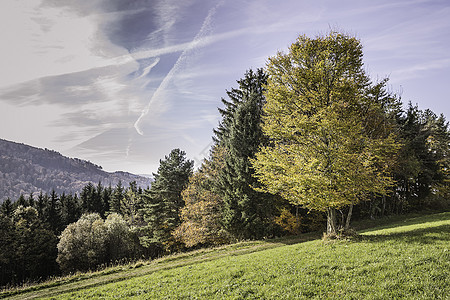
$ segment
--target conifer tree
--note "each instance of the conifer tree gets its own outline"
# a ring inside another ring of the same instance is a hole
[[[35,207],[35,200],[33,196],[33,194],[31,191],[30,194],[27,200],[28,201],[28,205],[31,207]]]
[[[46,222],[50,227],[54,233],[58,235],[62,229],[61,226],[62,226],[61,211],[61,203],[58,195],[53,189],[48,200],[47,205],[45,212],[45,218]]]
[[[214,135],[213,139],[216,145],[222,145],[228,136],[234,116],[235,111],[242,102],[244,97],[249,98],[250,94],[255,94],[257,98],[263,101],[264,97],[263,98],[264,87],[267,82],[267,76],[262,68],[260,68],[255,72],[251,69],[246,72],[243,78],[237,81],[239,88],[233,88],[229,91],[225,91],[229,99],[222,98],[221,101],[224,104],[225,108],[220,108],[218,109],[222,117],[217,129],[214,129]]]
[[[63,192],[64,193],[60,196],[61,208],[61,216],[63,227],[65,227],[70,224],[76,222],[81,216],[81,206],[79,202],[78,196],[75,194],[75,196],[71,195],[72,194],[67,195]]]
[[[448,183],[449,149],[450,134],[448,130],[448,124],[445,120],[444,116],[437,117],[432,111],[428,110],[422,111],[410,103],[405,113],[398,118],[399,130],[403,143],[400,153],[398,166],[395,171],[395,177],[397,181],[395,192],[392,197],[392,210],[397,213],[405,211],[409,208],[422,209],[427,205],[427,199],[434,194],[444,196],[446,193]]]
[[[22,206],[26,207],[29,206],[29,205],[23,194],[21,193],[17,201],[17,206]]]
[[[141,242],[143,246],[148,248],[153,246],[160,247],[169,252],[174,246],[174,240],[171,234],[180,223],[180,209],[185,205],[181,193],[186,186],[193,171],[193,161],[186,159],[185,152],[175,148],[164,160],[160,160],[160,165],[156,174],[153,174],[155,180],[150,189],[143,194],[144,206],[141,212],[146,225],[142,230],[143,234],[141,238]]]
[[[40,220],[36,209],[32,207],[27,207],[19,206],[14,212],[13,218],[16,232],[15,254],[17,258],[16,275],[18,280],[45,278],[45,277],[56,273],[58,269],[56,262],[57,252],[56,248],[57,240],[55,233],[49,230]]]
[[[250,70],[246,72],[244,78],[238,80],[239,88],[234,88],[227,93],[229,100],[222,99],[226,109],[218,109],[222,116],[222,120],[215,134],[216,147],[222,147],[225,151],[224,166],[218,173],[217,185],[223,199],[222,223],[225,228],[238,239],[247,238],[259,238],[269,234],[272,229],[272,220],[275,209],[274,202],[276,198],[272,195],[254,190],[259,182],[253,177],[254,171],[250,161],[261,146],[268,142],[261,130],[262,108],[265,102],[264,94],[264,87],[267,82],[267,76],[261,68],[256,71]]]
[[[38,212],[39,218],[45,222],[46,222],[46,212],[45,212],[48,200],[48,195],[42,193],[44,192],[40,191],[36,203],[36,208]]]
[[[141,217],[139,211],[142,207],[143,203],[141,195],[139,192],[136,181],[134,181],[129,183],[129,187],[125,191],[122,198],[121,205],[122,216],[123,215],[130,225],[136,226],[137,225],[141,225]]]
[[[114,189],[114,190],[110,199],[110,205],[109,203],[110,211],[113,212],[120,214],[124,214],[122,212],[122,203],[124,195],[124,188],[120,179],[119,181]]]
[[[223,223],[226,229],[239,239],[246,238],[260,238],[264,236],[269,235],[272,228],[271,219],[273,218],[275,197],[270,194],[254,190],[258,183],[254,176],[254,171],[250,161],[254,157],[260,146],[265,145],[265,141],[261,128],[261,112],[263,104],[263,98],[256,93],[251,93],[244,96],[240,105],[236,109],[232,119],[228,137],[224,139],[224,147],[227,152],[225,159],[225,166],[219,174],[219,181],[222,189],[224,205],[223,214]]]
[[[11,217],[12,213],[5,212],[4,207],[6,200],[2,203],[2,209],[0,213],[0,286],[4,286],[8,284],[16,283],[12,280],[17,276],[16,272],[17,268],[17,263],[18,259],[17,252],[17,247],[19,242],[18,235]]]
[[[13,212],[13,205],[9,197],[5,200],[4,200],[1,206],[0,213],[8,217],[11,217]]]

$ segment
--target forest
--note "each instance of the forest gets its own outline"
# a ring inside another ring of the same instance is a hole
[[[81,159],[66,157],[55,151],[47,149],[42,149],[1,139],[0,140],[0,203],[8,198],[13,200],[17,200],[21,194],[28,194],[32,193],[37,194],[41,191],[49,193],[53,190],[58,193],[78,193],[88,182],[97,183],[100,181],[106,185],[115,185],[120,181],[125,184],[134,181],[139,185],[147,187],[152,181],[148,178],[124,172],[116,172],[110,173],[102,170],[102,167]]]
[[[13,286],[29,281],[40,281],[52,276],[97,269],[108,265],[140,259],[153,259],[167,254],[232,243],[237,241],[269,238],[323,230],[329,239],[352,234],[351,220],[362,220],[409,212],[444,211],[450,209],[450,136],[449,125],[444,116],[410,103],[403,103],[401,97],[391,92],[387,78],[374,82],[364,71],[362,46],[359,39],[337,32],[312,38],[300,36],[285,53],[280,52],[269,58],[265,68],[249,69],[226,94],[219,109],[221,120],[213,132],[213,143],[209,155],[195,171],[194,164],[181,149],[174,149],[162,159],[151,186],[142,188],[134,182],[124,187],[121,182],[114,186],[87,184],[79,194],[58,192],[22,195],[15,201],[5,200],[0,207],[0,286]]]

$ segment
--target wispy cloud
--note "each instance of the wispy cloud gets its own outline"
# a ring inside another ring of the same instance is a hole
[[[358,35],[364,45],[365,63],[377,74],[389,74],[393,83],[408,87],[408,82],[428,99],[446,99],[446,94],[439,90],[439,85],[446,77],[450,64],[448,52],[450,41],[449,2],[429,0],[383,0],[367,3],[355,0],[335,2],[325,1],[288,0],[275,2],[271,0],[250,1],[170,0],[97,0],[83,1],[61,0],[0,0],[0,36],[2,43],[0,50],[0,136],[43,147],[53,148],[67,154],[92,160],[113,169],[126,169],[129,165],[139,172],[155,164],[173,148],[179,147],[198,158],[211,140],[212,130],[220,119],[217,110],[226,89],[233,87],[246,70],[263,66],[268,57],[287,48],[299,34],[315,35],[332,27]],[[417,77],[423,84],[417,88]],[[9,126],[21,118],[15,127]]]
[[[211,30],[211,21],[217,9],[222,3],[220,2],[216,6],[210,9],[198,33],[182,52],[175,64],[163,80],[151,98],[147,106],[142,110],[141,114],[134,124],[135,130],[141,135],[145,134],[142,127],[142,121],[152,110],[153,118],[164,111],[167,106],[165,96],[167,92],[167,89],[173,78],[188,62],[189,58],[198,47],[202,45],[202,40]]]
[[[395,78],[395,82],[400,83],[410,79],[423,77],[427,76],[426,72],[435,71],[445,69],[443,70],[448,70],[450,67],[450,58],[445,59],[441,59],[424,62],[415,64],[401,69],[397,69],[392,72],[392,77]]]

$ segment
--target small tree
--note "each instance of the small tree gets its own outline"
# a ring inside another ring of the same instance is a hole
[[[14,212],[13,218],[15,227],[16,237],[14,255],[17,257],[16,264],[17,275],[19,280],[43,278],[54,274],[58,271],[58,267],[55,261],[57,254],[56,248],[57,240],[55,234],[44,225],[39,218],[37,210],[32,207],[27,207],[19,206]]]
[[[138,211],[142,208],[143,204],[142,198],[137,187],[136,181],[134,181],[129,183],[129,187],[124,191],[121,203],[121,208],[122,214],[130,225],[136,226],[137,225],[142,225],[142,219]]]
[[[121,180],[119,180],[119,181],[114,189],[110,199],[110,205],[109,203],[110,211],[112,212],[119,213],[117,214],[122,214],[122,202],[124,197],[125,189],[122,184]]]
[[[107,232],[103,221],[98,213],[92,213],[90,214],[85,214],[75,223],[68,225],[61,235],[59,242],[57,246],[58,250],[58,254],[57,261],[60,265],[62,271],[67,272],[72,272],[78,270],[87,271],[106,261]]]
[[[215,186],[219,170],[223,168],[224,160],[223,162],[224,151],[223,147],[214,146],[212,151],[210,159],[205,159],[200,169],[192,175],[186,188],[181,194],[186,205],[181,209],[181,219],[182,223],[176,229],[173,234],[177,240],[181,241],[188,247],[193,247],[199,245],[217,245],[229,242],[231,237],[229,233],[224,229],[221,221],[222,217],[223,201]]]
[[[9,283],[13,283],[13,278],[17,276],[16,272],[17,268],[17,262],[18,258],[16,249],[18,245],[18,236],[15,230],[14,224],[11,218],[5,214],[4,215],[1,211],[0,216],[0,286],[3,286]]]
[[[129,226],[122,216],[116,213],[111,213],[107,218],[104,223],[106,230],[107,238],[108,260],[112,262],[127,258],[134,258],[133,248],[134,249],[133,241],[131,237],[130,227]]]
[[[185,152],[175,148],[164,160],[160,160],[160,165],[157,173],[153,175],[155,179],[150,189],[143,194],[144,207],[140,210],[146,225],[141,230],[143,234],[141,238],[141,242],[143,246],[149,248],[151,247],[162,248],[166,251],[170,251],[173,247],[175,243],[172,234],[176,227],[180,225],[180,210],[185,204],[181,194],[186,186],[193,171],[193,161],[186,159]]]

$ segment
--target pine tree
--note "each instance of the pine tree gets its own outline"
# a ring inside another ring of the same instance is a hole
[[[180,225],[180,209],[185,206],[181,193],[186,186],[193,171],[193,161],[186,159],[185,152],[175,148],[164,160],[160,160],[160,165],[156,174],[153,174],[155,180],[150,189],[143,194],[144,206],[141,210],[144,220],[147,225],[143,229],[144,234],[141,238],[142,245],[146,247],[150,247],[154,246],[158,247],[162,246],[166,251],[170,251],[174,246],[174,240],[171,235],[175,228]]]

